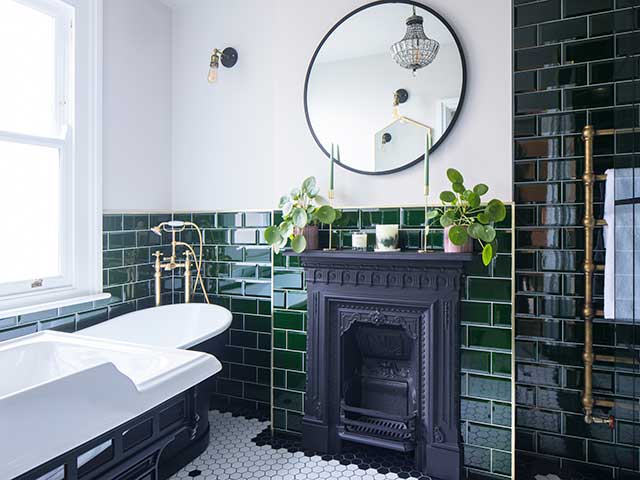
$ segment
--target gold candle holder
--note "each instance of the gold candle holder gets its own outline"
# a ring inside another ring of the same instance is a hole
[[[418,250],[418,253],[431,253],[433,250],[428,249],[428,245],[427,240],[430,229],[428,222],[428,208],[429,186],[425,184],[424,189],[424,208],[425,218],[424,222],[425,224],[424,228],[424,232],[422,244],[422,249]]]
[[[327,251],[334,251],[337,249],[333,248],[332,241],[332,224],[329,224],[329,247],[322,250]],[[333,207],[334,194],[334,190],[330,189],[328,193],[329,203],[329,205]]]

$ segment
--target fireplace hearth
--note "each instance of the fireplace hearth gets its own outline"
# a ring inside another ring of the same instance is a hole
[[[460,284],[464,262],[471,260],[471,254],[338,252],[303,252],[301,259],[306,272],[308,299],[307,382],[303,436],[304,448],[333,454],[341,453],[344,442],[353,442],[403,452],[413,452],[416,469],[438,480],[456,480],[460,478],[462,464],[459,401],[459,340],[458,309]]]

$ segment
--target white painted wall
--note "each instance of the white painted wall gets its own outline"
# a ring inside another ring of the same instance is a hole
[[[368,0],[326,0],[320,1],[272,0],[183,0],[173,12],[173,208],[179,210],[273,208],[280,195],[309,175],[315,175],[323,187],[328,185],[329,163],[317,147],[307,128],[303,106],[303,83],[310,58],[319,41],[339,19]],[[438,192],[447,187],[444,170],[451,166],[458,168],[473,182],[485,182],[491,186],[492,194],[506,200],[511,200],[511,10],[509,0],[496,0],[491,2],[430,0],[429,5],[441,13],[457,32],[465,49],[468,71],[467,97],[459,121],[448,139],[432,157],[432,192]],[[389,205],[418,204],[422,202],[422,167],[417,166],[398,174],[376,177],[359,175],[337,168],[336,173],[336,203],[342,205]],[[235,46],[241,59],[233,70],[221,70],[219,84],[208,86],[205,79],[210,49]]]
[[[104,0],[103,120],[103,206],[104,210],[132,211],[169,210],[171,206],[171,44],[171,9],[156,0]]]

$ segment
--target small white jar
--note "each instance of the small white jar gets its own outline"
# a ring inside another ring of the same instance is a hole
[[[363,251],[367,249],[367,233],[363,232],[353,232],[352,235],[352,248],[355,250],[359,250]]]

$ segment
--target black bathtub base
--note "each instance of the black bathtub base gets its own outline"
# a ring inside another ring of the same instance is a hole
[[[176,471],[203,452],[207,447],[209,439],[209,427],[206,415],[204,428],[198,413],[196,387],[193,387],[156,407],[76,448],[65,453],[19,476],[14,480],[35,480],[62,467],[65,473],[64,480],[136,480],[141,479],[158,480],[164,477],[160,475],[179,465]],[[163,455],[165,451],[171,452],[171,445],[179,438],[191,438],[189,446],[174,453],[170,456]],[[79,458],[84,454],[106,443],[110,446],[82,465],[79,465]]]

